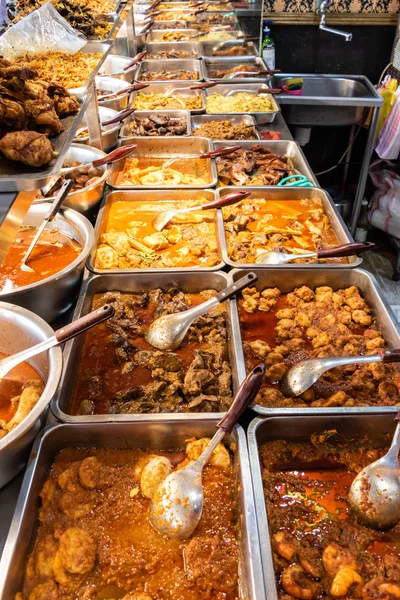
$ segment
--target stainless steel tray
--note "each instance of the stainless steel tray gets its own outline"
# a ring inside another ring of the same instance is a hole
[[[238,40],[227,40],[220,42],[200,42],[200,55],[203,57],[212,57],[216,58],[221,61],[230,60],[240,60],[241,58],[258,57],[259,55],[257,48],[253,42],[247,42],[244,40],[236,39]],[[229,49],[237,46],[244,46],[248,48],[249,54],[241,56],[234,55],[230,56],[221,56],[215,55],[215,49],[218,48]]]
[[[317,416],[310,419],[306,416],[298,416],[289,418],[279,417],[263,419],[255,418],[250,424],[248,430],[248,444],[257,520],[261,550],[264,583],[268,600],[278,600],[278,593],[275,581],[272,549],[266,509],[258,448],[260,444],[266,443],[278,439],[282,439],[293,442],[309,440],[312,434],[335,429],[341,438],[345,437],[349,439],[360,440],[365,436],[369,439],[379,441],[385,433],[394,431],[394,423],[392,417],[385,415],[379,415],[369,416],[360,414],[345,417]]]
[[[209,138],[176,136],[170,137],[133,137],[120,140],[119,146],[130,144],[137,144],[136,154],[143,157],[163,158],[167,159],[174,158],[196,158],[199,154],[209,152],[212,148],[211,140],[207,139]],[[214,159],[206,159],[209,163],[209,183],[202,185],[177,185],[173,186],[163,185],[144,186],[134,185],[123,185],[118,182],[118,177],[124,165],[124,161],[119,161],[113,164],[111,174],[107,182],[112,188],[120,190],[154,190],[181,189],[204,189],[214,187],[217,183],[217,171]]]
[[[219,114],[217,115],[204,115],[192,116],[191,120],[192,130],[193,131],[198,128],[201,124],[212,121],[223,121],[228,120],[237,125],[242,124],[253,126],[257,137],[256,141],[252,139],[253,143],[257,143],[257,139],[261,139],[260,136],[255,119],[250,115],[243,114],[235,115],[223,115]],[[229,141],[235,141],[233,140],[212,140],[215,141],[220,141],[224,146]],[[243,140],[239,140],[240,144]],[[234,142],[238,144],[238,141]]]
[[[172,80],[173,83],[178,83],[181,81],[185,81],[198,82],[204,80],[203,62],[196,59],[155,59],[153,60],[143,60],[140,64],[136,76],[136,81],[145,81],[143,78],[144,73],[149,72],[158,73],[165,70],[169,71],[176,70],[182,70],[187,72],[191,72],[193,71],[197,73],[196,79],[186,80]],[[158,79],[154,79],[153,82],[162,81],[171,81],[160,78]]]
[[[290,277],[286,269],[267,269],[257,270],[258,280],[255,285],[260,290],[266,287],[277,287],[285,294],[303,285],[313,288],[326,285],[331,287],[335,290],[353,285],[359,288],[364,298],[370,307],[385,340],[389,349],[400,348],[400,329],[392,312],[380,293],[377,282],[373,275],[362,269],[348,269],[336,268],[332,269],[320,268],[315,270],[307,269],[290,270]],[[265,416],[280,415],[288,416],[307,415],[348,415],[373,414],[375,419],[377,414],[388,413],[392,414],[398,410],[395,406],[377,406],[314,408],[297,407],[285,408],[268,408],[255,404],[251,407],[258,413]],[[240,383],[246,376],[243,350],[241,342],[239,346],[238,365]],[[246,274],[249,270],[236,269],[228,273],[231,283]],[[232,325],[240,331],[239,316],[238,321]],[[236,305],[236,300],[231,301]]]
[[[194,82],[186,81],[177,82],[166,82],[150,83],[148,87],[138,92],[133,92],[132,99],[132,103],[133,103],[138,93],[148,94],[149,93],[163,93],[163,94],[172,89],[176,89],[178,94],[182,96],[187,96],[191,97],[198,96],[202,99],[202,106],[198,109],[191,110],[190,113],[194,115],[205,113],[205,95],[204,90],[191,90],[190,87],[194,85]]]
[[[151,26],[151,31],[162,30],[176,30],[187,29],[188,25],[187,26],[187,21],[181,20],[171,20],[169,21],[155,21]]]
[[[193,15],[188,22],[189,28],[191,22],[200,23],[211,23],[218,26],[223,25],[231,26],[238,25],[239,22],[237,17],[235,11],[209,11],[197,15]],[[213,23],[212,20],[215,15],[219,18],[226,19],[228,21],[220,23],[218,22]]]
[[[217,189],[217,194],[221,197],[236,190],[248,191],[252,188],[252,194],[249,198],[265,198],[272,201],[298,200],[304,198],[312,198],[319,199],[322,203],[324,211],[327,215],[339,245],[349,243],[353,241],[350,233],[332,200],[328,194],[323,190],[319,188],[289,188],[270,186],[271,187],[231,186]],[[225,263],[235,268],[262,269],[268,271],[275,271],[276,269],[286,271],[309,270],[313,271],[317,269],[349,269],[357,267],[362,264],[362,258],[357,256],[348,257],[348,263],[339,264],[335,263],[313,264],[299,264],[289,263],[279,266],[245,263],[238,263],[232,260],[228,254],[227,243],[222,211],[220,211],[218,216],[219,230],[220,238],[222,242],[222,254]]]
[[[253,83],[249,83],[241,85],[232,83],[226,84],[219,84],[211,88],[205,90],[206,96],[207,97],[214,93],[222,94],[222,96],[231,95],[241,92],[246,92],[252,94],[257,95],[259,88],[268,89],[268,86]],[[251,114],[256,119],[257,123],[262,124],[272,123],[274,121],[276,114],[280,113],[280,108],[275,99],[271,94],[270,99],[272,104],[273,110],[269,112],[234,113],[224,113],[227,114]],[[213,113],[208,113],[206,108],[207,115]]]
[[[122,128],[120,131],[120,138],[125,139],[130,139],[133,137],[129,130],[129,123],[133,121],[137,118],[139,119],[149,117],[161,115],[173,119],[182,119],[186,122],[187,131],[185,135],[179,136],[165,136],[166,137],[174,137],[175,140],[178,137],[186,137],[191,136],[191,125],[190,112],[185,110],[162,110],[158,111],[136,111],[125,120]],[[139,136],[142,137],[158,138],[164,136],[150,136]]]
[[[199,267],[201,266],[182,268],[132,269],[114,269],[106,270],[95,267],[95,254],[97,247],[97,242],[104,230],[109,210],[111,203],[121,201],[130,201],[139,203],[146,202],[165,202],[167,197],[167,201],[170,205],[171,200],[182,201],[199,198],[206,198],[208,202],[215,199],[215,191],[207,189],[201,190],[173,189],[159,190],[148,191],[150,190],[133,190],[122,192],[114,191],[106,195],[96,221],[95,230],[95,242],[92,253],[89,258],[86,265],[89,270],[95,273],[102,274],[116,273],[114,274],[133,273],[178,273],[203,272],[208,273],[217,271],[225,266],[222,257],[221,242],[218,229],[217,220],[217,209],[215,213],[216,236],[218,247],[218,253],[222,261],[213,267]]]
[[[88,106],[91,96],[86,94],[82,94],[78,97],[81,106],[79,112],[60,119],[64,129],[60,134],[50,139],[54,149],[58,154],[57,158],[48,165],[38,168],[29,167],[21,163],[6,159],[2,153],[0,156],[0,192],[8,192],[27,191],[42,188],[48,182],[50,177],[61,169],[63,163],[67,152],[74,138],[75,133],[81,122]]]
[[[132,58],[127,57],[118,55],[110,54],[107,58],[99,71],[100,78],[107,78],[111,77],[120,79],[131,83],[134,81],[137,71],[138,67],[126,69],[127,66],[132,62]]]
[[[148,53],[145,57],[149,60],[155,60],[148,58],[150,54],[161,51],[170,51],[174,50],[170,43],[166,42],[161,42],[159,43],[147,43],[143,49]],[[200,58],[200,54],[199,45],[197,42],[181,42],[179,46],[176,50],[180,50],[192,53],[194,54],[193,58]]]
[[[304,175],[316,186],[318,186],[318,182],[314,175],[302,150],[297,142],[290,140],[273,140],[249,141],[239,141],[240,145],[245,149],[250,149],[255,145],[260,146],[280,155],[290,157],[292,161],[294,168]],[[225,146],[230,146],[235,145],[239,142],[229,141],[214,141],[213,144],[215,149]],[[305,187],[307,188],[302,188],[303,197],[308,197],[307,195],[312,188]],[[264,189],[268,190],[276,186],[266,186]],[[291,188],[282,186],[282,190],[288,190]],[[247,187],[260,187],[247,184]],[[343,222],[341,226],[345,226]]]
[[[218,77],[214,75],[218,70],[227,71],[234,67],[245,65],[255,67],[260,71],[268,69],[261,57],[235,57],[227,59],[227,58],[220,60],[218,56],[211,58],[204,58],[202,62],[203,62],[204,77],[206,81],[216,81],[220,83],[235,83],[240,84],[245,87],[247,83],[265,83],[270,77],[265,75],[261,75],[252,77],[250,74],[241,76],[233,77],[228,75],[225,77]]]
[[[151,30],[147,35],[146,40],[146,44],[157,43],[174,44],[178,44],[177,48],[179,49],[181,44],[189,42],[198,42],[197,38],[191,39],[198,34],[197,30],[193,29],[186,28],[186,22],[184,27],[177,30],[180,33],[185,33],[186,38],[181,41],[166,42],[161,39],[164,34],[171,31],[169,29],[159,30]]]
[[[0,598],[4,600],[14,598],[16,592],[21,589],[28,551],[36,535],[38,527],[38,499],[40,491],[49,473],[56,454],[62,449],[68,447],[78,447],[147,448],[157,450],[167,450],[185,446],[185,440],[194,437],[213,436],[217,422],[216,418],[209,420],[199,419],[195,421],[182,423],[177,431],[172,420],[165,419],[156,423],[152,420],[142,423],[110,423],[106,424],[56,425],[49,426],[37,438],[31,454],[2,558],[1,567]],[[234,450],[233,468],[234,486],[237,499],[236,512],[238,523],[239,563],[239,583],[241,600],[261,600],[265,598],[262,580],[262,570],[251,479],[245,434],[241,426],[235,426],[233,432],[225,438],[227,444],[233,444]]]

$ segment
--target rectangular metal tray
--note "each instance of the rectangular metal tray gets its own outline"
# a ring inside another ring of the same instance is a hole
[[[174,89],[179,90],[179,95],[186,96],[194,96],[196,95],[200,97],[202,101],[202,107],[198,109],[191,110],[190,113],[194,115],[201,114],[205,113],[205,105],[206,103],[204,90],[191,90],[190,88],[194,83],[189,81],[182,81],[180,82],[166,82],[150,83],[148,87],[140,91],[143,93],[161,93],[165,94],[168,90]],[[132,103],[136,96],[140,92],[133,92],[132,97]]]
[[[148,53],[146,57],[150,54],[160,51],[169,51],[174,49],[169,42],[160,42],[158,43],[149,43],[145,44],[144,50]],[[200,59],[200,54],[199,43],[195,42],[180,42],[179,47],[175,50],[180,50],[196,54],[195,55],[194,58]],[[150,60],[155,60],[153,59],[147,59]]]
[[[39,493],[48,476],[56,454],[63,448],[72,447],[106,447],[126,449],[131,448],[141,448],[159,450],[167,450],[185,446],[185,440],[194,437],[212,437],[218,420],[201,420],[182,423],[177,430],[173,422],[167,418],[157,423],[150,419],[145,423],[119,423],[68,425],[60,424],[49,426],[37,438],[31,454],[2,558],[1,565],[0,599],[9,600],[21,589],[28,551],[36,535],[38,527]],[[239,567],[239,584],[241,600],[263,600],[265,597],[262,580],[262,570],[251,479],[245,433],[240,426],[235,426],[233,432],[225,437],[226,444],[233,444],[234,450],[233,466],[234,488],[237,499],[235,515],[238,521]]]
[[[222,257],[221,241],[219,234],[217,209],[215,213],[216,236],[218,247],[218,253],[222,260],[213,267],[201,267],[201,266],[182,268],[133,269],[122,269],[104,270],[94,266],[97,241],[103,232],[104,223],[108,216],[110,204],[121,200],[130,200],[133,202],[163,202],[167,196],[169,203],[174,199],[181,201],[203,197],[210,201],[215,199],[215,191],[210,189],[198,190],[177,189],[171,190],[155,190],[151,191],[147,190],[113,191],[105,195],[102,206],[97,217],[95,228],[95,244],[86,264],[87,269],[98,274],[108,274],[112,273],[120,275],[126,273],[134,274],[145,273],[185,273],[198,272],[208,273],[217,271],[225,267]]]
[[[252,478],[263,569],[264,583],[268,600],[278,600],[278,593],[275,581],[273,558],[270,533],[268,524],[258,447],[261,444],[278,439],[282,439],[292,442],[309,440],[311,435],[317,433],[329,430],[336,430],[340,436],[355,440],[361,439],[366,436],[370,439],[379,441],[385,433],[394,431],[394,423],[392,417],[385,415],[377,415],[371,416],[361,414],[344,417],[317,416],[310,419],[306,416],[298,416],[289,418],[277,417],[264,419],[256,418],[250,423],[247,434]]]
[[[99,293],[116,290],[126,293],[143,291],[160,287],[165,290],[176,286],[188,293],[195,293],[207,289],[215,289],[219,292],[228,285],[228,275],[222,272],[207,273],[196,271],[192,272],[172,271],[162,273],[158,270],[136,270],[132,276],[133,271],[125,271],[115,272],[105,275],[90,275],[83,283],[74,313],[74,320],[91,311],[94,296]],[[206,419],[213,419],[222,413],[187,413],[129,414],[71,415],[70,410],[71,403],[74,392],[74,386],[70,381],[76,381],[76,375],[86,335],[81,335],[70,341],[65,346],[63,356],[63,372],[58,390],[51,403],[51,410],[56,418],[64,422],[75,423],[126,422],[151,420],[159,422],[169,418],[179,424]],[[237,322],[236,308],[228,300],[227,305],[227,325],[229,356],[232,373],[233,390],[237,390],[239,380],[237,358],[239,347],[241,343],[238,334],[238,330],[233,327],[233,322]]]
[[[211,139],[198,137],[172,136],[170,137],[133,137],[120,140],[119,146],[123,146],[129,144],[137,144],[136,155],[157,158],[165,158],[166,160],[172,158],[196,158],[199,154],[208,152],[212,150]],[[117,190],[154,190],[181,189],[206,189],[216,186],[217,182],[217,171],[214,159],[205,159],[209,161],[209,173],[210,179],[209,183],[202,185],[177,185],[173,186],[153,185],[155,186],[122,185],[118,183],[118,176],[123,167],[124,160],[114,163],[111,172],[111,174],[107,181],[108,185]]]
[[[206,12],[195,15],[187,22],[190,27],[190,22],[202,23],[208,23],[212,22],[213,15],[217,15],[220,17],[229,19],[229,21],[225,23],[213,23],[214,25],[221,26],[219,25],[225,26],[223,25],[231,26],[238,25],[239,21],[236,15],[235,11],[209,11],[211,12]]]
[[[259,89],[268,89],[268,86],[262,85],[255,83],[249,83],[241,85],[232,83],[228,84],[219,84],[211,88],[205,90],[206,96],[207,97],[214,93],[218,93],[225,97],[228,93],[232,95],[233,93],[246,92],[252,94],[257,95]],[[224,113],[229,115],[236,114],[251,114],[255,118],[257,123],[262,124],[272,123],[274,121],[275,117],[281,110],[274,97],[271,94],[270,99],[274,110],[267,112],[235,113]],[[211,112],[206,114],[212,114]]]
[[[248,191],[252,189],[251,199],[264,198],[273,201],[298,200],[304,198],[319,199],[322,203],[324,211],[327,215],[339,245],[350,243],[353,239],[350,233],[331,198],[325,191],[319,188],[288,188],[272,186],[268,187],[234,186],[226,186],[228,187],[218,188],[217,193],[221,197],[235,191]],[[253,269],[264,269],[268,271],[279,269],[285,271],[309,270],[313,271],[317,269],[350,269],[360,266],[362,262],[362,258],[355,256],[348,257],[348,263],[339,264],[335,263],[313,264],[300,264],[288,263],[279,266],[245,263],[238,263],[232,260],[228,254],[227,243],[222,211],[220,211],[218,217],[219,229],[219,233],[222,244],[222,254],[225,263],[234,268]]]
[[[219,114],[217,115],[204,115],[192,116],[191,121],[192,132],[193,131],[198,128],[201,124],[212,121],[221,121],[228,120],[237,125],[242,124],[253,126],[257,136],[256,140],[251,140],[256,144],[258,139],[261,139],[255,118],[250,115],[245,114],[233,115],[223,115]],[[224,146],[229,141],[234,141],[232,140],[212,140],[215,141],[220,141]],[[240,144],[243,140],[239,140]],[[234,143],[238,143],[237,141]]]
[[[49,181],[50,177],[61,169],[67,152],[74,138],[76,131],[80,124],[88,106],[91,96],[87,94],[81,94],[78,99],[81,106],[79,112],[60,119],[64,129],[61,133],[50,139],[55,151],[59,154],[56,159],[49,164],[39,168],[30,167],[21,163],[6,159],[2,153],[0,156],[0,192],[11,192],[28,191],[42,188]]]
[[[200,55],[203,57],[213,57],[217,59],[222,61],[236,59],[234,60],[239,60],[242,58],[258,57],[259,54],[254,42],[247,42],[244,40],[236,39],[238,40],[227,40],[220,42],[200,42]],[[217,56],[213,53],[216,46],[221,46],[227,48],[238,46],[239,45],[241,46],[246,45],[251,52],[250,54],[242,56]]]
[[[165,70],[169,71],[176,70],[181,70],[189,72],[193,71],[197,72],[197,78],[189,80],[172,80],[173,83],[177,84],[181,81],[199,82],[204,80],[203,62],[196,59],[152,59],[150,60],[143,60],[140,64],[136,76],[136,81],[142,81],[142,77],[144,73],[149,72],[157,73]],[[160,78],[152,81],[156,82],[161,81],[167,81]]]
[[[212,74],[217,70],[227,71],[235,66],[246,65],[255,66],[260,71],[268,69],[262,58],[258,57],[231,57],[220,60],[219,56],[211,58],[203,58],[204,79],[207,81],[216,81],[220,83],[230,83],[241,84],[244,88],[247,83],[265,83],[269,77],[265,75],[254,76],[228,77],[222,77],[218,78]]]
[[[302,174],[306,176],[309,181],[318,187],[318,182],[301,148],[298,143],[292,140],[278,140],[244,141],[240,140],[239,143],[245,149],[250,149],[255,145],[260,146],[280,155],[285,156],[290,158],[293,164],[294,168]],[[229,141],[214,141],[213,144],[215,149],[225,146],[230,146],[235,145],[239,142]],[[303,188],[298,187],[302,190],[303,197],[308,197],[307,195],[312,188],[307,187]],[[262,189],[271,189],[276,186],[266,186]],[[245,187],[255,188],[261,186],[253,186],[249,184]],[[282,186],[283,191],[291,188]]]
[[[321,286],[330,286],[335,290],[352,286],[358,287],[366,302],[370,306],[389,349],[400,348],[400,328],[390,308],[380,293],[377,281],[373,275],[362,269],[347,269],[337,268],[331,269],[319,268],[314,270],[308,269],[294,269],[289,272],[285,269],[263,269],[257,270],[258,280],[255,285],[260,290],[266,287],[277,287],[285,294],[303,285],[313,288]],[[384,413],[394,414],[398,408],[394,406],[375,406],[312,408],[298,407],[280,408],[268,408],[255,404],[251,406],[255,412],[265,416],[282,415],[286,416],[308,415],[341,415],[370,414],[376,415]],[[239,321],[233,323],[234,331],[237,327],[240,336],[238,359],[239,379],[241,383],[246,376],[238,310],[236,305],[236,314]],[[228,276],[231,284],[250,271],[248,270],[236,269],[229,272]],[[237,300],[231,300],[235,305]]]
[[[174,137],[174,139],[182,137],[187,137],[191,136],[191,125],[190,112],[185,110],[162,110],[158,111],[136,111],[125,120],[124,124],[119,133],[120,138],[125,139],[131,139],[133,136],[129,132],[128,124],[136,118],[143,118],[160,115],[174,119],[182,119],[186,122],[187,130],[187,134],[180,136],[164,136],[166,137]],[[158,139],[163,136],[138,136],[142,138],[146,137]]]
[[[188,28],[187,21],[181,20],[171,20],[169,21],[154,21],[151,27],[151,31],[164,30],[175,30],[179,29],[179,30]]]
[[[169,29],[160,30],[152,30],[147,34],[146,39],[146,44],[156,43],[177,44],[178,50],[181,44],[190,42],[191,44],[192,41],[197,43],[197,38],[191,39],[191,37],[196,36],[198,30],[186,28],[186,22],[184,28],[176,30],[187,35],[188,37],[181,41],[166,42],[161,40],[162,36],[166,33],[170,31]]]

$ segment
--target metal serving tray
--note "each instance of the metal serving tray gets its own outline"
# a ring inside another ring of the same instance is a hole
[[[231,26],[238,25],[239,21],[236,15],[235,11],[209,11],[211,12],[206,12],[195,15],[188,21],[190,27],[190,22],[202,23],[211,23],[217,26]],[[220,17],[228,19],[226,22],[216,23],[218,22],[212,23],[212,19],[214,15],[218,15]]]
[[[258,57],[259,55],[258,51],[254,43],[243,40],[237,39],[239,40],[227,40],[220,42],[200,42],[200,53],[202,57],[213,57],[217,59],[222,61],[229,60],[238,60],[241,58]],[[249,54],[241,56],[234,55],[232,56],[218,56],[214,54],[216,48],[223,48],[228,49],[237,46],[244,46],[248,48]]]
[[[203,58],[203,63],[204,77],[206,81],[216,81],[220,83],[236,83],[245,86],[246,83],[265,83],[270,77],[265,75],[252,76],[254,77],[242,75],[235,77],[230,76],[217,78],[214,74],[217,70],[228,71],[232,68],[243,65],[248,65],[256,67],[260,71],[268,69],[262,58],[261,57],[232,57],[234,58],[220,60],[218,56],[212,58]]]
[[[339,245],[350,243],[353,239],[338,210],[327,192],[319,188],[289,188],[272,186],[268,187],[234,186],[228,186],[216,190],[220,198],[234,191],[249,191],[250,187],[252,191],[250,198],[266,198],[267,200],[283,202],[287,200],[299,200],[303,198],[319,199],[328,218]],[[358,267],[362,262],[362,258],[358,256],[354,256],[348,257],[348,263],[336,264],[338,263],[304,264],[287,263],[279,266],[234,262],[229,256],[222,211],[218,214],[219,233],[222,244],[222,254],[225,263],[235,268],[275,270],[291,271],[300,269],[304,270],[327,269],[348,269]]]
[[[178,447],[185,448],[185,440],[194,437],[212,437],[217,423],[217,419],[205,420],[201,418],[196,421],[182,423],[177,431],[172,420],[166,419],[157,423],[149,419],[143,428],[143,423],[120,423],[69,425],[61,424],[49,426],[37,438],[31,454],[1,562],[0,600],[9,600],[21,589],[28,551],[36,535],[38,527],[38,500],[40,491],[49,474],[55,456],[61,449],[69,447],[106,447],[126,449],[131,448],[141,448],[159,450],[174,450]],[[240,426],[235,426],[233,432],[225,437],[225,443],[232,444],[234,449],[233,472],[235,493],[237,498],[236,517],[238,522],[239,566],[239,584],[241,600],[263,600],[265,597],[262,580],[262,570],[251,479],[245,433]]]
[[[245,149],[250,149],[255,145],[260,146],[280,155],[290,157],[292,161],[294,168],[304,175],[316,186],[318,186],[318,182],[313,173],[302,150],[297,142],[290,140],[276,140],[246,141],[239,140],[239,142],[229,141],[214,141],[213,144],[215,149],[225,146],[230,146],[235,145],[238,143]],[[302,197],[309,197],[309,191],[313,188],[302,188],[298,187],[302,190]],[[287,191],[294,188],[278,186]],[[267,190],[276,186],[264,186]],[[261,187],[247,184],[247,187]]]
[[[158,59],[150,59],[148,55],[161,51],[171,51],[176,48],[171,47],[171,43],[165,42],[161,42],[159,43],[149,43],[145,45],[144,50],[148,53],[146,56],[147,60],[160,60]],[[194,55],[193,58],[200,58],[199,43],[195,42],[180,42],[179,47],[175,50],[180,50],[195,54]]]
[[[228,275],[222,272],[202,273],[193,269],[192,273],[182,271],[173,273],[169,268],[168,272],[153,269],[139,272],[137,269],[133,277],[133,269],[129,273],[124,270],[105,275],[90,275],[83,283],[77,303],[74,315],[74,320],[90,312],[92,308],[93,299],[96,294],[117,290],[124,293],[141,292],[159,287],[166,290],[172,287],[178,287],[188,293],[195,293],[207,289],[215,289],[219,292],[228,285]],[[68,342],[64,348],[62,377],[58,390],[51,403],[51,409],[55,417],[64,422],[74,423],[91,422],[89,423],[110,422],[144,421],[148,420],[161,422],[168,418],[180,424],[189,422],[216,418],[217,413],[191,413],[125,414],[70,415],[70,408],[74,391],[74,387],[70,381],[76,381],[76,375],[86,335],[81,335]],[[236,309],[228,300],[227,305],[227,326],[229,357],[232,373],[232,380],[234,392],[238,387],[238,372],[237,357],[240,341],[238,330],[233,327],[232,323],[238,319],[233,313]]]
[[[38,168],[30,167],[21,163],[6,159],[4,155],[1,155],[0,164],[0,192],[9,192],[26,191],[43,188],[52,175],[60,171],[66,155],[74,138],[76,130],[80,124],[88,106],[91,96],[86,94],[81,94],[78,99],[81,106],[79,112],[60,119],[63,126],[63,131],[55,137],[50,138],[51,143],[58,154],[57,158],[48,165]]]
[[[164,116],[173,119],[182,119],[186,122],[187,131],[185,135],[179,136],[165,136],[166,137],[174,137],[174,139],[183,137],[187,137],[191,136],[191,125],[190,112],[186,110],[161,110],[159,111],[136,111],[125,120],[122,128],[120,131],[120,138],[125,139],[130,139],[134,136],[129,131],[128,124],[138,118],[138,119],[155,116]],[[152,136],[148,135],[149,136],[139,136],[142,137],[155,138],[157,139],[164,136]]]
[[[121,21],[121,14],[117,14],[115,13],[105,13],[106,18],[105,21],[110,23],[111,21],[112,26],[106,37],[104,38],[89,37],[88,39],[93,41],[106,42],[112,40],[116,32],[121,24],[120,19]]]
[[[168,21],[154,21],[151,27],[151,31],[162,30],[169,30],[167,31],[176,30],[188,29],[187,21],[181,20],[172,20]]]
[[[259,89],[268,89],[268,86],[253,83],[249,83],[241,85],[232,83],[219,84],[211,88],[205,89],[206,97],[207,97],[215,93],[221,94],[222,96],[231,95],[241,92],[257,95]],[[272,104],[273,110],[269,112],[234,113],[224,113],[227,114],[251,114],[256,119],[257,123],[262,124],[272,123],[274,121],[275,117],[281,110],[274,97],[271,94],[270,99]],[[206,114],[212,114],[211,112]]]
[[[146,94],[155,93],[162,93],[164,94],[170,90],[176,89],[178,94],[182,96],[199,96],[202,101],[202,108],[190,110],[191,115],[197,115],[205,112],[206,99],[204,91],[200,89],[194,90],[189,89],[196,83],[189,81],[176,81],[174,82],[166,82],[150,83],[148,87],[143,89],[138,92],[133,92],[131,105],[132,105],[138,93]],[[160,110],[159,108],[154,110]]]
[[[144,73],[149,72],[158,73],[165,70],[167,71],[180,70],[187,72],[191,72],[193,71],[197,73],[196,79],[184,80],[172,80],[173,83],[178,83],[181,81],[185,81],[198,82],[204,80],[203,62],[196,59],[154,59],[150,60],[143,60],[140,64],[136,76],[136,81],[144,81],[143,76]],[[171,81],[160,78],[158,79],[154,79],[153,82],[164,81]]]
[[[181,136],[171,136],[169,137],[133,137],[120,140],[119,146],[131,144],[137,144],[136,154],[142,157],[147,157],[171,159],[172,158],[197,158],[199,154],[208,152],[212,150],[211,139],[198,137],[196,138]],[[214,159],[206,159],[209,163],[209,176],[210,180],[207,184],[201,185],[177,185],[173,186],[163,185],[142,186],[136,185],[123,185],[118,183],[118,174],[122,171],[125,160],[121,160],[113,164],[111,174],[107,182],[112,188],[120,190],[166,190],[170,188],[177,189],[204,189],[216,186],[217,182],[217,170]]]
[[[177,48],[179,49],[181,44],[185,44],[192,41],[193,36],[194,38],[193,42],[197,40],[196,35],[198,32],[194,29],[190,29],[186,28],[186,21],[184,26],[176,31],[180,33],[184,33],[187,37],[181,41],[177,41],[167,42],[161,39],[164,34],[171,31],[170,29],[165,29],[151,30],[147,35],[146,40],[146,44],[158,43],[171,44],[178,44]]]
[[[266,287],[277,287],[285,294],[303,285],[313,288],[326,285],[331,287],[335,290],[352,286],[358,287],[382,330],[382,334],[387,343],[389,349],[400,348],[400,329],[392,312],[380,293],[377,282],[373,275],[362,269],[348,269],[338,268],[328,269],[324,267],[315,269],[292,269],[289,276],[287,269],[257,269],[258,280],[254,285],[260,290]],[[305,415],[326,415],[373,414],[375,419],[377,414],[384,413],[393,414],[399,408],[394,406],[376,406],[313,408],[298,407],[278,408],[268,408],[255,404],[251,407],[258,413],[265,416],[278,415],[290,416]],[[242,382],[246,375],[242,343],[240,343],[238,359],[239,378]],[[228,273],[231,284],[251,270],[236,269]],[[240,331],[239,316],[238,321],[232,325]],[[236,304],[236,300],[231,301]]]
[[[228,120],[234,124],[238,125],[243,124],[253,127],[257,136],[256,140],[252,140],[254,144],[257,143],[257,140],[261,139],[260,136],[255,119],[250,115],[243,114],[235,115],[229,115],[227,116],[219,114],[220,115],[204,115],[192,116],[191,120],[192,130],[193,131],[198,128],[202,124],[212,121],[224,121]],[[220,141],[224,146],[229,141],[235,141],[233,140],[212,140],[215,141]],[[243,140],[239,140],[240,144]],[[238,144],[238,141],[234,142]]]
[[[134,80],[137,72],[138,66],[127,68],[130,63],[132,62],[132,58],[127,57],[118,55],[110,54],[107,59],[102,66],[100,70],[99,75],[103,78],[107,78],[107,79],[111,77],[123,80],[132,83]]]
[[[258,445],[278,439],[294,442],[309,440],[312,434],[319,433],[329,430],[336,430],[343,443],[343,436],[350,440],[360,440],[364,437],[373,440],[380,441],[385,433],[389,432],[393,433],[395,425],[392,418],[387,415],[379,415],[369,416],[360,414],[344,417],[318,416],[311,419],[306,416],[296,416],[289,419],[283,417],[267,418],[269,419],[256,418],[250,423],[247,434],[252,478],[263,568],[264,583],[268,600],[278,600],[278,593],[275,581],[272,549],[265,502]]]

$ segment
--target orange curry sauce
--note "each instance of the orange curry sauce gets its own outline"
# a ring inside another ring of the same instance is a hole
[[[0,381],[0,420],[10,421],[14,415],[18,406],[17,402],[13,405],[11,402],[12,399],[20,395],[24,386],[31,380],[36,380],[41,378],[37,371],[27,363],[25,362],[13,368],[5,377],[5,378]],[[4,359],[7,355],[0,352],[0,359]]]

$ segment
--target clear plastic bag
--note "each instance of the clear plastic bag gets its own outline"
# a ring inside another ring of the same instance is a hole
[[[0,54],[10,60],[22,54],[29,53],[39,53],[48,51],[69,53],[72,54],[79,51],[87,42],[85,36],[73,28],[68,23],[57,11],[50,1],[48,1],[38,9],[34,11],[9,28],[0,38]]]
[[[369,214],[371,224],[397,238],[400,238],[400,177],[394,170],[390,170],[390,167],[395,167],[395,165],[387,161],[378,160],[373,163],[370,168],[370,175],[373,183],[376,189],[372,197],[371,209]],[[388,168],[376,168],[382,163]]]

